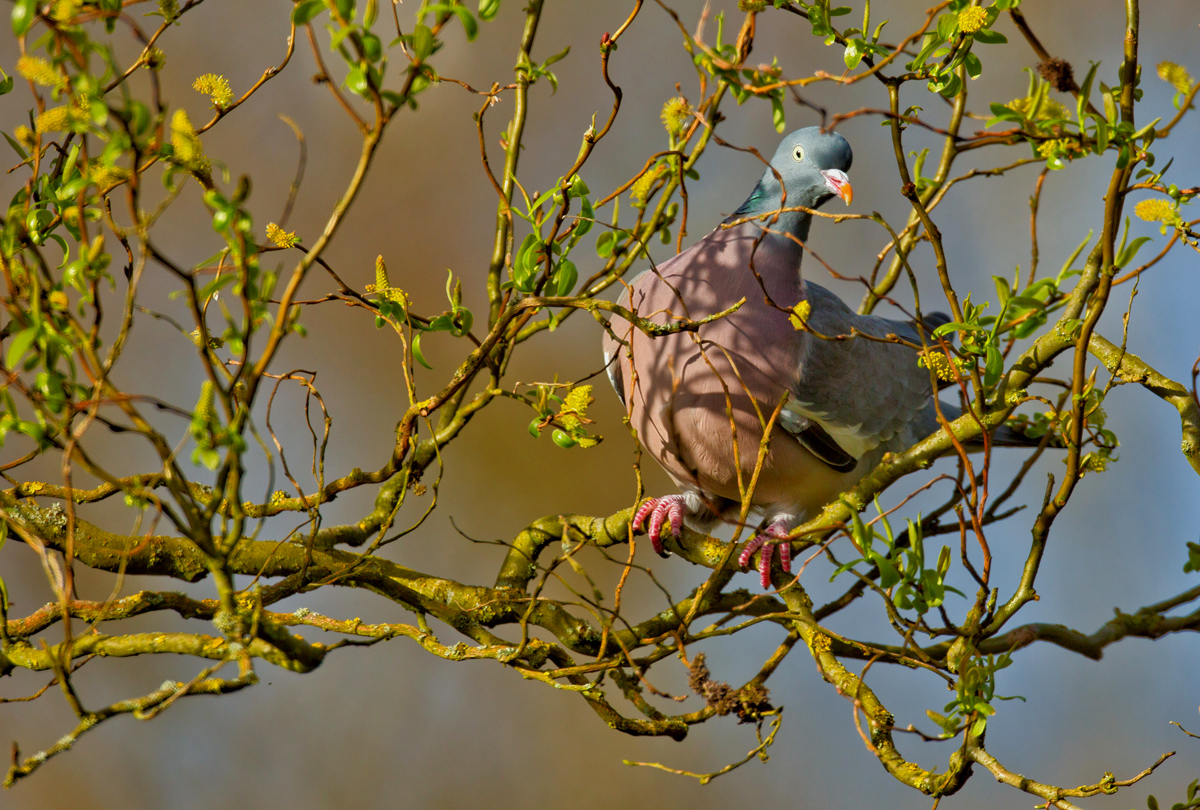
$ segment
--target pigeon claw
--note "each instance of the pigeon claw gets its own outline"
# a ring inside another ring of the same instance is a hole
[[[739,567],[748,568],[755,553],[761,551],[758,567],[761,585],[764,590],[771,589],[770,566],[774,548],[778,550],[780,567],[786,573],[791,573],[791,547],[788,541],[789,527],[785,521],[778,521],[771,524],[760,534],[749,540],[738,558]],[[772,540],[783,541],[771,544]]]
[[[669,556],[663,544],[663,530],[664,524],[668,525],[670,533],[676,537],[681,535],[684,513],[684,497],[680,495],[670,495],[665,497],[649,499],[638,508],[633,519],[633,526],[636,531],[649,516],[647,532],[654,550],[659,556],[665,558]]]

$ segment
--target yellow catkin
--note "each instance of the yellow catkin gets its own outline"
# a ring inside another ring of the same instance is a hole
[[[1034,106],[1034,100],[1027,97],[1010,101],[1006,106],[1018,113],[1032,120],[1047,119],[1070,119],[1070,113],[1061,103],[1048,98],[1044,98]]]
[[[376,260],[375,267],[375,276],[376,280],[375,287],[376,291],[385,291],[391,287],[385,263],[382,255],[378,255]]]
[[[158,4],[159,12],[167,22],[172,22],[179,17],[179,6],[177,0],[158,0]]]
[[[1185,67],[1172,62],[1164,61],[1157,64],[1157,75],[1163,80],[1169,83],[1180,93],[1189,93],[1192,87],[1193,81]]]
[[[87,258],[89,264],[94,264],[101,256],[104,252],[105,242],[104,234],[99,234],[94,239],[88,249]]]
[[[14,131],[14,135],[17,142],[28,151],[32,151],[36,145],[36,135],[28,126],[20,125]]]
[[[227,107],[232,100],[232,92],[228,81],[221,75],[209,73],[197,78],[193,84],[193,89],[199,92],[209,96],[214,108],[219,109]]]
[[[807,300],[803,300],[795,305],[792,309],[792,313],[789,317],[789,319],[795,329],[799,330],[804,328],[805,324],[811,313],[811,303]]]
[[[955,380],[954,370],[942,350],[930,349],[923,354],[922,358],[926,367],[931,368],[940,380],[950,382]]]
[[[282,248],[289,248],[295,245],[299,240],[295,233],[285,231],[275,223],[271,222],[266,227],[266,234],[268,239],[276,246]]]
[[[51,16],[56,22],[63,23],[68,23],[77,15],[83,4],[83,0],[56,0],[52,8]]]
[[[37,117],[36,122],[37,132],[41,133],[71,130],[78,119],[78,114],[72,107],[63,106],[46,110]]]
[[[1151,222],[1168,221],[1175,216],[1174,208],[1170,201],[1160,198],[1141,200],[1135,207],[1135,214],[1142,220]]]
[[[127,179],[131,175],[128,169],[115,166],[107,166],[97,161],[92,163],[89,169],[89,176],[91,180],[97,187],[102,189]]]
[[[964,33],[973,33],[983,28],[987,21],[987,13],[984,9],[977,7],[968,7],[959,13],[958,18],[959,29]]]
[[[691,108],[683,97],[675,97],[668,100],[664,105],[660,114],[661,120],[668,134],[675,138],[683,134],[691,114]]]
[[[1066,138],[1048,140],[1038,146],[1038,154],[1045,158],[1049,158],[1055,154],[1062,154],[1066,155],[1075,150],[1076,144],[1073,140]]]
[[[21,76],[39,85],[47,87],[59,87],[65,82],[64,77],[46,60],[35,56],[24,55],[17,60],[16,70]]]
[[[215,417],[215,392],[213,383],[207,380],[203,382],[200,396],[195,411],[196,417],[200,420],[206,423],[213,421]]]
[[[666,171],[666,167],[661,164],[659,164],[642,174],[632,186],[630,190],[630,199],[636,203],[640,203],[645,201],[654,183],[662,173]]]
[[[199,157],[203,155],[203,147],[185,111],[177,110],[173,115],[171,125],[171,141],[175,157],[181,164],[189,164]]]

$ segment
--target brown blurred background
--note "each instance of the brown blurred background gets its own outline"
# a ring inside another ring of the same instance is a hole
[[[609,730],[574,696],[523,680],[493,663],[449,663],[398,639],[366,650],[345,650],[305,677],[260,666],[263,684],[230,697],[182,700],[153,723],[113,720],[0,798],[0,807],[30,810],[137,808],[520,807],[551,803],[571,806],[925,808],[932,801],[896,783],[861,745],[847,701],[832,692],[800,650],[771,681],[773,701],[788,707],[769,764],[752,763],[708,785],[620,763],[625,757],[706,772],[740,757],[754,745],[752,731],[726,718],[695,728],[685,743],[633,739]],[[1191,635],[1119,644],[1099,664],[1047,645],[1024,650],[1000,676],[999,693],[1028,699],[1003,703],[989,727],[988,746],[1010,769],[1066,786],[1099,781],[1105,770],[1125,779],[1169,749],[1181,751],[1151,779],[1094,806],[1143,805],[1147,792],[1173,803],[1200,772],[1200,745],[1167,724],[1197,725],[1199,651]],[[1179,452],[1179,422],[1173,410],[1139,389],[1120,388],[1108,399],[1109,425],[1122,439],[1119,464],[1084,481],[1056,528],[1038,586],[1042,599],[1021,614],[1022,621],[1061,622],[1090,633],[1120,608],[1130,611],[1196,583],[1181,571],[1185,541],[1197,539],[1200,486]],[[481,170],[472,115],[480,101],[456,85],[442,84],[420,97],[421,110],[396,117],[365,188],[326,258],[351,285],[370,283],[377,253],[422,312],[442,309],[446,267],[465,280],[467,304],[480,311],[496,198]],[[594,414],[607,441],[594,451],[563,451],[526,433],[530,412],[498,401],[449,449],[438,509],[423,527],[386,552],[406,565],[474,583],[494,578],[501,550],[473,544],[450,525],[477,540],[509,538],[538,516],[563,512],[607,514],[632,502],[631,441],[620,426],[620,406],[600,377]],[[348,179],[358,152],[356,132],[325,88],[312,85],[313,56],[302,37],[291,66],[204,138],[208,154],[251,179],[257,227],[278,219],[296,166],[297,143],[278,115],[294,118],[308,140],[308,168],[289,229],[312,243]],[[311,368],[335,418],[327,468],[334,475],[383,463],[404,401],[396,341],[360,311],[329,304],[304,312],[309,338],[292,340],[273,369]],[[570,165],[594,111],[606,116],[612,100],[599,74],[599,36],[620,26],[632,3],[550,1],[538,33],[535,58],[573,47],[556,69],[560,88],[534,87],[520,176],[527,189],[544,189]],[[626,91],[622,114],[583,172],[593,191],[606,194],[666,143],[657,112],[678,84],[695,101],[697,81],[674,24],[659,7],[648,3],[612,58],[612,77]],[[164,98],[203,122],[207,103],[189,85],[201,72],[223,73],[238,95],[284,54],[289,3],[208,1],[165,33]],[[1028,268],[1028,199],[1037,168],[961,186],[938,212],[957,289],[994,299],[991,276]],[[1130,327],[1129,348],[1174,379],[1186,379],[1199,346],[1197,254],[1179,251],[1144,277]],[[1113,77],[1121,54],[1121,2],[1024,3],[1025,13],[1051,50],[1086,73],[1088,60],[1101,60],[1100,77]],[[1040,219],[1043,272],[1053,272],[1099,219],[1106,176],[1099,159],[1049,177]],[[119,383],[190,408],[200,383],[194,353],[169,325],[146,318],[137,322]],[[1154,63],[1169,58],[1199,74],[1200,6],[1184,0],[1143,3],[1144,121],[1172,114],[1170,89],[1151,74]],[[482,88],[509,81],[522,19],[519,3],[509,0],[469,48],[455,27],[434,62],[440,73]],[[690,243],[737,207],[762,171],[753,156],[712,147],[691,184]],[[877,210],[896,223],[905,215],[886,130],[865,116],[840,127],[854,147],[855,211]],[[589,319],[579,318],[529,344],[508,380],[579,379],[600,369],[598,327]],[[84,701],[92,706],[147,692],[166,678],[192,678],[195,661],[165,658],[96,661],[79,673]],[[778,57],[788,77],[841,69],[841,53],[821,45],[798,17],[764,14],[752,62]],[[975,110],[1023,95],[1034,57],[1005,19],[1012,47],[978,46],[986,74],[970,87]],[[0,742],[18,740],[25,755],[46,747],[73,724],[65,702],[53,693],[34,703],[0,705]],[[192,265],[220,248],[192,186],[162,222],[155,241],[179,262]],[[870,677],[901,723],[929,728],[923,709],[939,710],[951,695],[925,679],[876,667]],[[877,227],[854,223],[815,226],[812,244],[842,274],[862,274],[881,245]],[[762,628],[705,648],[716,677],[735,682],[751,674],[780,639],[779,629]],[[368,594],[328,590],[283,604],[366,621],[410,621],[400,608]],[[12,541],[0,553],[17,616],[50,599],[34,555]],[[777,139],[764,101],[726,107],[722,138],[770,153]],[[1003,594],[1009,592],[1028,539],[1028,511],[990,532]],[[1034,800],[981,774],[942,807],[1030,807]],[[1172,177],[1180,185],[1197,183],[1197,118],[1191,117],[1158,152],[1176,159]],[[803,96],[836,112],[886,103],[879,85],[863,81],[846,92],[815,84]],[[296,469],[306,466],[300,397],[286,389],[274,418]],[[90,434],[95,455],[119,451],[119,472],[149,469],[150,456],[122,438]],[[872,9],[894,39],[922,20],[926,2],[898,2]],[[435,371],[421,377],[428,391],[447,375],[463,345],[434,335],[424,344]],[[887,637],[871,603],[846,612],[833,625],[849,635]],[[150,306],[183,317],[166,275],[151,266],[145,288]],[[325,509],[326,525],[358,519],[373,495],[355,491]],[[657,575],[679,592],[700,581],[702,573],[677,560],[653,563]],[[25,120],[28,95],[20,84],[0,105],[0,125],[9,132]],[[903,751],[927,767],[945,761],[951,750],[902,736]],[[32,693],[45,678],[22,672],[0,684],[4,698]],[[487,116],[491,155],[512,107],[508,93]],[[87,515],[117,532],[131,520],[117,504],[104,504]],[[1050,457],[1031,475],[1022,496],[1036,499],[1060,461]],[[1129,290],[1121,287],[1100,330],[1115,338]],[[857,303],[860,288],[831,280],[811,261],[805,271]],[[938,290],[927,246],[914,260],[929,295]],[[911,86],[902,100],[940,116],[940,101]],[[657,685],[684,692],[681,666],[665,662]],[[170,618],[149,616],[110,631],[174,628]],[[813,111],[788,103],[788,128],[820,123]],[[104,598],[112,580],[93,576],[82,580],[84,598]],[[806,576],[816,598],[835,590],[816,564]],[[205,586],[156,581],[126,584],[209,594]],[[682,0],[673,6],[692,29],[703,4]],[[588,237],[577,256],[582,277],[597,268]],[[13,74],[15,44],[0,37],[0,65]],[[315,298],[334,287],[316,271],[305,288]],[[9,200],[23,174],[0,176],[0,196]],[[126,63],[138,49],[118,28],[118,52]],[[413,498],[396,522],[414,521],[425,502]],[[666,477],[648,468],[650,491],[668,491]],[[994,165],[1024,156],[1024,147],[986,158]],[[167,435],[183,437],[187,425],[162,418]],[[910,129],[911,149],[937,143]],[[1164,241],[1148,223],[1134,222],[1133,231]],[[995,475],[1015,469],[1017,459],[998,458]],[[712,3],[739,20],[733,0]],[[655,243],[657,260],[674,249]],[[398,8],[409,21],[416,2]]]

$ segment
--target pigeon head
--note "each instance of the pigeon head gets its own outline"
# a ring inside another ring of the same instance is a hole
[[[819,127],[809,127],[792,132],[782,140],[768,168],[745,203],[734,213],[736,217],[762,215],[786,206],[819,207],[834,196],[840,196],[848,205],[852,199],[852,189],[846,172],[851,166],[853,155],[848,142],[837,132],[823,132]],[[806,232],[811,216],[802,212],[781,213],[777,228],[795,233]]]

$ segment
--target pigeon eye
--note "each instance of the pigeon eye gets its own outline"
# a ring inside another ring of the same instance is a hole
[[[793,157],[795,161],[800,162],[804,161],[805,154],[803,146],[797,145],[793,151]]]

